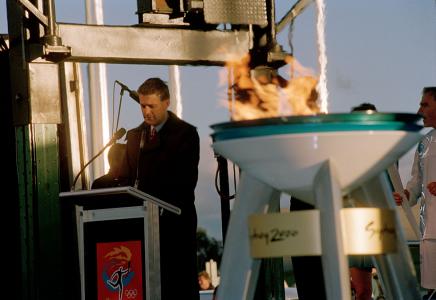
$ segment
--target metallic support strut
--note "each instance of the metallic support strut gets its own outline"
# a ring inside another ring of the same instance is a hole
[[[299,0],[291,9],[276,25],[276,32],[278,33],[282,31],[286,25],[287,24],[297,17],[307,6],[313,2],[313,0]]]
[[[41,24],[47,27],[49,22],[47,17],[36,7],[28,0],[17,0],[20,5],[21,3],[21,5],[35,16]]]

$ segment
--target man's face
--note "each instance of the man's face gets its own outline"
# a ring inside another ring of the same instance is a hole
[[[198,282],[201,290],[205,290],[209,289],[210,285],[210,282],[203,276],[199,276],[198,278]]]
[[[167,115],[167,109],[170,103],[169,99],[163,100],[161,101],[160,97],[156,94],[152,94],[146,95],[139,94],[140,105],[145,123],[155,126],[161,124],[166,119]]]
[[[420,107],[418,111],[418,115],[419,113],[423,118],[424,126],[427,127],[431,127],[436,128],[436,99],[434,99],[430,93],[425,93],[422,97],[422,99],[420,103]]]

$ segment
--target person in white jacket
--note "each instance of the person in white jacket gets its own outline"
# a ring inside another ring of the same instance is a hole
[[[436,87],[425,87],[422,92],[422,96],[418,113],[422,116],[423,120],[424,126],[434,128],[427,133],[419,143],[417,148],[411,173],[412,177],[407,184],[404,193],[411,206],[420,203],[420,229],[421,233],[420,248],[420,255],[421,259],[420,264],[421,282],[421,286],[428,290],[428,295],[424,296],[424,299],[436,299],[436,129]],[[403,199],[400,193],[394,193],[394,198],[397,204],[401,206]]]

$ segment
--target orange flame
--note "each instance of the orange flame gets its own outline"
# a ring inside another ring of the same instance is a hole
[[[255,74],[249,67],[250,58],[248,54],[239,60],[228,62],[226,66],[229,74],[231,84],[229,84],[228,97],[231,101],[227,101],[231,114],[232,120],[244,120],[262,118],[276,117],[286,115],[307,115],[316,114],[320,112],[318,104],[318,94],[316,90],[318,80],[313,76],[311,71],[303,67],[291,56],[286,57],[285,61],[290,67],[289,75],[291,79],[287,80],[279,75],[270,73],[257,69]]]
[[[132,254],[129,248],[128,248],[124,246],[119,246],[121,247],[114,247],[110,252],[105,255],[105,258],[111,257],[113,259],[117,259],[121,261],[124,261],[129,262],[131,259]]]

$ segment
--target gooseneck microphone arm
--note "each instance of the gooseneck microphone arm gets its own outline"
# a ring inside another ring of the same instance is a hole
[[[130,97],[134,100],[139,103],[139,96],[137,92],[130,89],[129,87],[117,80],[115,80],[116,83],[121,86],[121,93],[122,95],[123,91],[127,91],[128,92]]]
[[[74,179],[73,183],[71,187],[71,191],[75,191],[75,186],[77,181],[80,176],[84,171],[89,164],[90,164],[105,151],[106,147],[107,148],[116,142],[116,141],[124,136],[126,132],[126,129],[122,128],[121,128],[116,132],[115,132],[110,141],[95,155],[91,158],[91,160],[86,163],[81,169]]]

